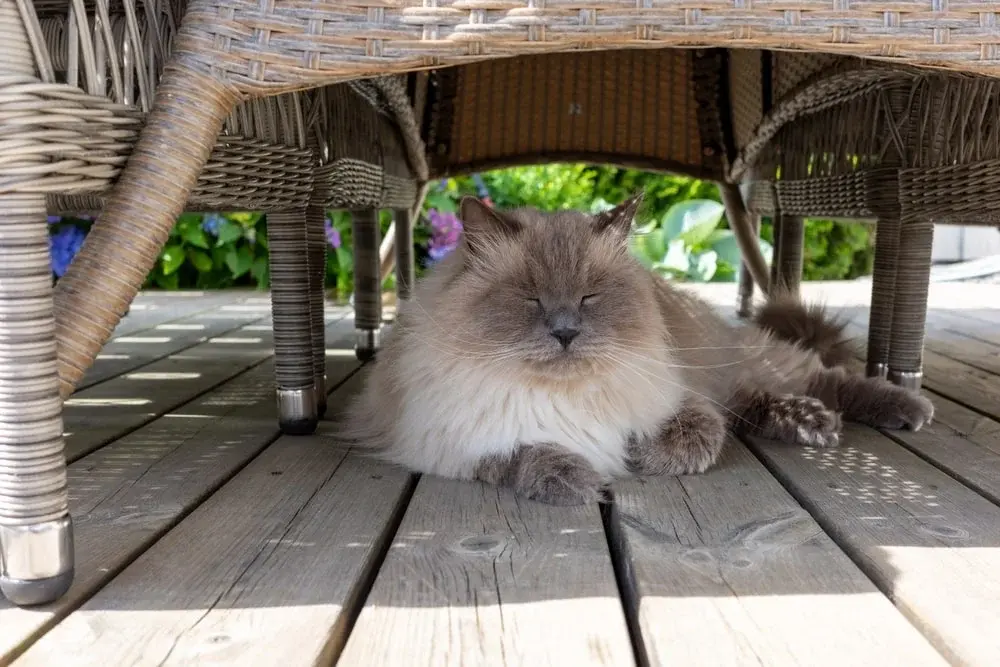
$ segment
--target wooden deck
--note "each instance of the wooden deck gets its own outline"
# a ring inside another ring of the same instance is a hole
[[[802,449],[765,442],[732,443],[721,465],[704,475],[618,483],[610,505],[560,509],[527,502],[494,488],[408,474],[335,447],[326,423],[314,437],[278,437],[274,413],[268,299],[259,293],[144,294],[66,408],[72,507],[77,539],[77,581],[67,597],[47,609],[20,610],[0,601],[0,664],[33,665],[358,665],[383,666],[494,665],[851,665],[1000,664],[1000,285],[935,285],[925,383],[938,409],[936,423],[914,434],[848,426],[842,446],[831,450]],[[359,385],[349,310],[328,309],[329,370],[333,410]],[[806,292],[844,310],[863,334],[867,284],[808,286]],[[733,285],[711,285],[700,290],[730,313],[736,297]]]

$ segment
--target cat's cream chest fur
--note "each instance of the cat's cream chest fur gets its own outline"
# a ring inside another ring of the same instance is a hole
[[[395,359],[392,376],[401,412],[394,423],[388,459],[416,470],[451,477],[469,477],[484,456],[510,453],[516,444],[555,443],[582,455],[603,475],[613,476],[625,474],[625,445],[630,432],[652,433],[678,408],[682,394],[677,371],[666,358],[643,360],[641,370],[618,364],[612,372],[598,373],[569,385],[529,379],[517,372],[514,364],[491,359],[464,358],[444,355],[422,342],[430,339],[417,335],[405,353]]]

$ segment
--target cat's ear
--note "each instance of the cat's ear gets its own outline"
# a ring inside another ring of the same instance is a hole
[[[482,248],[479,242],[489,242],[485,239],[501,237],[513,237],[521,231],[521,225],[518,221],[495,210],[473,196],[464,196],[460,203],[459,216],[463,224],[466,240],[470,251],[476,252]]]
[[[627,238],[631,231],[633,221],[639,208],[643,201],[644,191],[640,191],[614,208],[596,215],[593,226],[598,233],[610,232],[615,233],[623,238]]]

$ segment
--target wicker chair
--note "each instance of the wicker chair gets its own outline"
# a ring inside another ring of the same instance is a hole
[[[67,337],[59,357],[82,373],[91,363],[72,331],[76,320],[113,324],[129,305],[119,300],[87,304],[67,320],[54,321],[45,213],[102,212],[124,164],[133,152],[173,42],[185,4],[152,1],[86,4],[61,0],[17,3],[0,2],[0,252],[6,260],[0,293],[0,531],[3,593],[16,604],[34,604],[58,597],[72,579],[72,531],[66,512],[66,482],[61,403],[73,386],[59,382],[56,366],[56,335]],[[378,282],[378,209],[398,210],[395,227],[406,234],[426,176],[426,164],[404,75],[246,100],[231,110],[182,208],[195,211],[260,210],[268,213],[279,425],[287,433],[312,433],[326,406],[323,298],[326,242],[322,223],[328,208],[354,210],[359,281]],[[358,327],[368,345],[359,352],[369,356],[377,341],[381,312],[369,297],[358,304]],[[148,270],[130,259],[121,264],[87,264],[110,283],[143,281]],[[117,239],[126,243],[149,237],[149,230],[137,227]],[[148,200],[163,203],[165,195],[156,189],[143,192]],[[101,243],[98,228],[86,244]],[[167,228],[158,231],[157,244],[165,241]]]
[[[69,0],[0,0],[0,249],[5,273],[0,289],[0,545],[3,592],[20,604],[59,597],[72,577],[72,537],[68,519],[58,391],[67,396],[94,359],[148,274],[176,217],[206,187],[237,178],[228,171],[252,161],[237,145],[261,140],[275,152],[274,165],[313,164],[289,179],[297,196],[270,203],[278,380],[283,427],[307,432],[320,408],[317,309],[319,218],[324,204],[354,208],[358,264],[357,320],[360,356],[368,357],[378,345],[378,235],[372,210],[383,205],[397,210],[396,233],[404,240],[422,184],[429,177],[492,166],[556,159],[589,159],[678,171],[720,181],[748,271],[765,292],[780,282],[793,287],[801,260],[801,216],[820,214],[875,218],[879,224],[869,368],[912,386],[918,382],[930,220],[958,221],[973,178],[990,179],[994,170],[992,84],[961,74],[928,74],[910,67],[923,65],[994,76],[1000,73],[995,5],[982,1],[942,9],[933,0],[852,6],[825,0],[783,4],[660,2],[655,7],[560,0],[489,3],[348,0],[254,3],[202,0],[170,4]],[[88,241],[55,291],[53,312],[44,235],[45,194],[92,196],[117,178]],[[256,98],[289,95],[266,103],[276,111],[303,108],[306,131],[255,132],[264,117],[235,126],[234,108],[252,109]],[[752,237],[756,215],[771,215],[779,222],[779,249],[773,281]],[[64,50],[46,42],[49,18],[67,24]],[[361,96],[369,105],[338,117],[338,94]],[[293,93],[374,76],[379,80],[331,93]],[[45,53],[65,53],[67,76],[61,84]],[[975,189],[977,213],[993,210],[990,187]],[[414,118],[396,74],[432,69],[409,79]],[[405,241],[397,244],[406,286],[411,283]],[[893,61],[893,67],[846,58],[850,55]],[[220,144],[231,147],[237,156],[222,161]],[[700,47],[704,51],[664,51],[661,47]],[[903,258],[921,261],[920,268],[902,268]],[[358,141],[355,126],[376,134]],[[814,57],[767,50],[835,54]]]

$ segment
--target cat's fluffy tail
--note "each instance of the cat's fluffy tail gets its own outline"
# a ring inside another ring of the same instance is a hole
[[[844,334],[847,323],[830,315],[821,304],[804,304],[794,294],[781,294],[773,297],[756,311],[753,320],[756,325],[782,340],[796,343],[819,354],[823,364],[828,367],[844,366],[857,354],[853,341]]]

